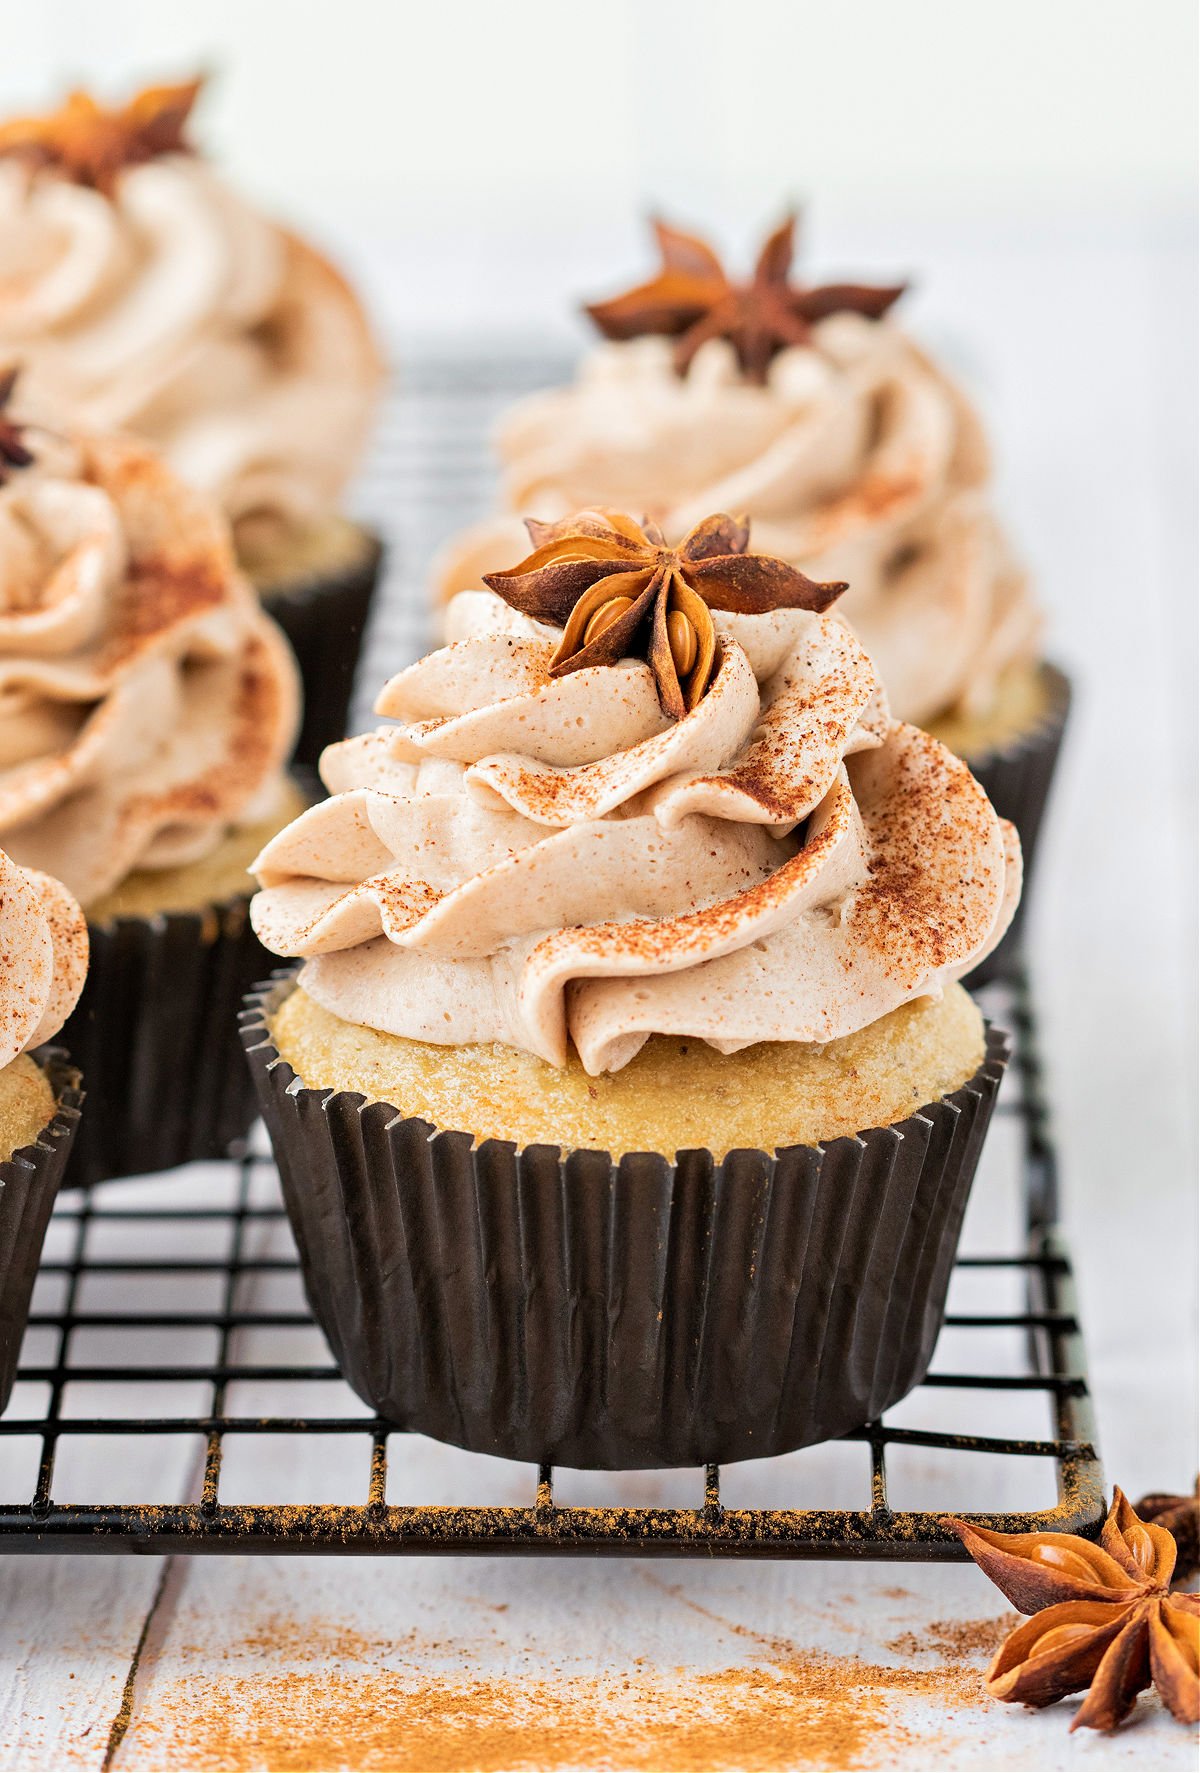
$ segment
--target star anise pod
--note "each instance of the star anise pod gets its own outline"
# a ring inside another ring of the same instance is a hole
[[[146,88],[123,106],[107,108],[81,89],[71,93],[57,111],[44,116],[14,119],[0,127],[0,155],[22,158],[34,166],[56,171],[75,182],[111,195],[121,171],[167,154],[191,152],[183,132],[204,80],[198,78],[182,83]]]
[[[1170,1591],[1176,1559],[1175,1541],[1163,1527],[1141,1520],[1118,1488],[1097,1544],[1077,1536],[1057,1533],[1001,1534],[949,1517],[941,1523],[957,1534],[976,1563],[1021,1612],[1036,1616],[1016,1629],[1002,1645],[986,1674],[985,1689],[992,1697],[1040,1707],[1087,1688],[1071,1726],[1113,1731],[1128,1716],[1138,1693],[1152,1683],[1176,1719],[1193,1725],[1200,1721],[1200,1595]]]
[[[873,319],[881,318],[902,295],[907,285],[877,287],[855,284],[833,284],[809,288],[790,282],[797,217],[791,214],[764,244],[749,282],[731,281],[716,253],[702,240],[655,219],[652,223],[662,259],[662,268],[654,279],[612,299],[587,306],[586,311],[605,336],[619,341],[655,333],[678,338],[673,357],[677,373],[684,374],[701,345],[714,338],[727,338],[733,345],[746,378],[762,384],[773,356],[785,347],[809,343],[815,321],[837,312],[852,311]]]
[[[678,719],[697,705],[715,673],[718,648],[711,610],[758,614],[781,608],[825,609],[848,587],[843,583],[817,583],[778,559],[746,553],[750,530],[746,521],[716,514],[700,523],[674,548],[669,548],[656,524],[609,510],[584,511],[553,525],[525,520],[535,551],[512,569],[483,575],[485,583],[513,607],[538,620],[564,627],[563,637],[551,661],[550,676],[558,677],[586,667],[611,665],[629,656],[644,656],[653,671],[660,703],[670,718]]]
[[[1191,1494],[1151,1493],[1141,1498],[1136,1505],[1136,1512],[1143,1520],[1165,1528],[1176,1541],[1178,1557],[1173,1579],[1179,1581],[1195,1573],[1200,1567],[1200,1476]]]
[[[19,370],[15,366],[0,374],[0,486],[7,482],[13,470],[31,465],[35,458],[24,439],[25,427],[8,415],[7,408],[18,380]]]

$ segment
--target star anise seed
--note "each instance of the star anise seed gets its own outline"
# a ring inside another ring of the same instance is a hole
[[[483,575],[485,584],[523,614],[564,628],[551,662],[551,677],[640,655],[652,668],[660,704],[667,715],[678,720],[698,705],[715,672],[719,651],[711,610],[758,614],[787,607],[823,611],[848,587],[843,583],[817,583],[778,559],[746,553],[750,530],[744,520],[717,515],[698,524],[675,548],[669,548],[655,523],[608,510],[593,510],[550,525],[526,520],[535,551],[510,570]]]
[[[56,172],[77,183],[111,195],[123,170],[168,154],[192,152],[183,132],[204,80],[197,78],[186,82],[143,89],[123,106],[108,108],[80,89],[71,93],[57,111],[41,116],[14,119],[0,127],[0,156],[19,157],[33,166]]]
[[[1170,1592],[1177,1548],[1164,1527],[1141,1519],[1120,1490],[1116,1489],[1097,1544],[1077,1536],[1051,1533],[1001,1534],[949,1516],[941,1523],[957,1534],[974,1560],[1019,1610],[1035,1616],[1008,1636],[986,1673],[985,1690],[994,1698],[1040,1707],[1086,1689],[1086,1696],[1070,1726],[1112,1731],[1128,1716],[1139,1692],[1152,1683],[1175,1718],[1192,1725],[1200,1721],[1200,1596]]]
[[[25,427],[7,415],[7,407],[15,389],[20,369],[13,367],[0,374],[0,485],[5,484],[14,470],[31,465],[35,458],[24,438]]]
[[[1176,1542],[1178,1558],[1173,1579],[1177,1582],[1190,1576],[1200,1569],[1200,1476],[1191,1494],[1151,1493],[1141,1498],[1136,1505],[1136,1512],[1143,1520],[1161,1526],[1171,1533]]]
[[[746,379],[763,384],[773,355],[784,348],[811,342],[813,323],[836,312],[850,311],[879,320],[904,293],[906,284],[877,287],[854,284],[833,284],[810,288],[789,282],[797,220],[793,213],[766,241],[749,282],[733,282],[713,250],[703,241],[654,219],[652,223],[663,262],[659,274],[648,282],[607,301],[588,305],[585,310],[606,337],[622,340],[653,334],[678,338],[673,358],[677,373],[684,374],[701,346],[712,338],[726,338],[733,344]]]

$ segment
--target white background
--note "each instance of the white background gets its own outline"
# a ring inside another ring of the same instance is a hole
[[[473,6],[211,0],[205,5],[42,0],[6,9],[0,111],[40,106],[71,78],[95,81],[116,97],[134,81],[215,70],[195,130],[241,187],[334,245],[369,292],[382,328],[401,357],[428,333],[571,335],[574,302],[621,286],[651,266],[640,217],[652,205],[715,236],[738,258],[790,200],[807,200],[806,268],[915,276],[907,316],[970,380],[992,424],[1000,500],[1034,570],[1049,620],[1049,649],[1073,671],[1078,699],[1036,894],[1034,938],[1067,1195],[1107,1471],[1130,1492],[1188,1484],[1196,1464],[1195,841],[1196,418],[1195,9],[1189,0],[844,0],[580,6],[536,0]],[[0,1598],[51,1672],[75,1583],[62,1571],[52,1592],[36,1561]],[[629,1584],[607,1578],[592,1591],[618,1647],[640,1630]],[[571,1574],[487,1579],[530,1619],[542,1593],[570,1595]],[[1050,1765],[1050,1735],[1021,1734],[1019,1716],[989,1765]],[[58,1693],[48,1717],[26,1764],[51,1765],[72,1731]],[[784,1608],[821,1591],[820,1572],[786,1570],[770,1578]],[[1182,1746],[1170,1732],[1119,1751],[1161,1766]],[[367,1614],[381,1591],[359,1564],[341,1579]],[[423,1605],[450,1607],[451,1577],[440,1569],[422,1578]],[[236,1575],[195,1566],[196,1595],[223,1596]],[[742,1577],[691,1572],[689,1593],[736,1589]],[[906,1576],[947,1610],[948,1573]],[[100,1603],[98,1559],[79,1580],[80,1607]],[[301,1611],[303,1588],[274,1565],[268,1580]],[[651,1656],[688,1660],[667,1627]],[[1118,1749],[1089,1743],[1089,1765],[1118,1765]],[[743,1605],[753,1620],[760,1590],[745,1580]],[[142,1604],[123,1593],[133,1639]],[[870,1571],[854,1604],[870,1608]]]

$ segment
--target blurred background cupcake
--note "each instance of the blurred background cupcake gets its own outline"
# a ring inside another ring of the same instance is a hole
[[[92,968],[65,1038],[90,1079],[94,1109],[73,1152],[71,1180],[80,1182],[157,1169],[216,1152],[249,1125],[253,1110],[236,1047],[235,1006],[263,960],[247,918],[247,866],[262,841],[305,803],[285,772],[299,716],[299,682],[290,649],[234,563],[228,525],[220,512],[138,443],[21,423],[36,411],[9,375],[0,386],[0,843],[20,865],[42,869],[64,882],[86,910],[92,938]]]
[[[793,276],[794,221],[790,219],[766,240],[750,278],[735,281],[706,241],[656,222],[661,267],[652,280],[586,310],[607,341],[586,356],[573,383],[522,400],[496,434],[507,506],[551,519],[593,503],[648,512],[674,541],[713,508],[748,514],[759,546],[821,578],[850,582],[838,612],[858,631],[878,666],[897,716],[928,728],[969,761],[1002,814],[1017,824],[1030,867],[1070,698],[1066,678],[1040,656],[1040,612],[991,506],[989,457],[982,426],[965,393],[891,317],[905,286],[837,283],[809,286]],[[482,568],[524,553],[524,529],[516,517],[480,525],[446,550],[437,577],[443,597],[477,583]]]
[[[535,553],[451,606],[452,642],[389,682],[377,710],[397,722],[330,749],[322,766],[330,794],[264,848],[251,916],[266,946],[305,965],[256,995],[243,1028],[315,1311],[351,1384],[386,1418],[484,1452],[571,1465],[641,1467],[767,1456],[847,1431],[887,1407],[923,1376],[941,1320],[951,1261],[1005,1050],[956,981],[1001,940],[1020,896],[1020,845],[962,762],[929,735],[893,719],[869,656],[827,609],[842,589],[748,551],[745,525],[710,517],[670,556],[657,532],[613,512],[533,528]]]
[[[0,1413],[8,1403],[46,1228],[79,1118],[79,1075],[62,1050],[40,1050],[59,1033],[81,994],[88,962],[88,933],[82,910],[59,882],[39,872],[20,868],[0,850]]]
[[[341,513],[342,496],[368,441],[383,369],[361,303],[322,254],[244,201],[193,147],[186,133],[200,81],[145,89],[124,105],[109,107],[77,91],[57,110],[0,124],[0,361],[20,356],[29,395],[45,413],[58,412],[99,431],[128,430],[149,441],[183,478],[218,501],[233,526],[239,561],[294,646],[305,682],[306,706],[297,755],[313,765],[323,745],[344,733],[353,676],[382,557],[379,540]]]

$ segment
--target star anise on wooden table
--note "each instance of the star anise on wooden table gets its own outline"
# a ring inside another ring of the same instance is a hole
[[[35,458],[24,439],[25,427],[8,415],[7,408],[15,389],[20,371],[14,367],[0,374],[0,485],[6,484],[14,470],[31,465]]]
[[[1118,1488],[1097,1543],[1073,1535],[1054,1533],[1001,1534],[950,1516],[941,1523],[957,1534],[976,1563],[1021,1612],[1035,1616],[1015,1629],[998,1651],[985,1677],[985,1689],[993,1698],[1043,1707],[1085,1688],[1088,1692],[1070,1727],[1113,1731],[1127,1718],[1140,1691],[1152,1684],[1177,1720],[1193,1725],[1200,1721],[1200,1595],[1170,1591],[1176,1556],[1175,1539],[1161,1526],[1141,1520]]]
[[[123,170],[168,154],[192,152],[183,132],[204,80],[198,78],[182,83],[146,88],[123,106],[107,108],[82,89],[72,92],[57,111],[43,116],[14,119],[0,126],[0,156],[21,158],[33,166],[60,173],[74,182],[111,195]]]
[[[790,281],[795,242],[796,217],[791,214],[764,244],[750,281],[736,283],[728,275],[716,253],[702,240],[655,219],[652,223],[662,259],[661,271],[652,280],[612,299],[587,306],[586,311],[605,336],[619,341],[655,333],[677,338],[673,365],[682,376],[702,345],[712,338],[726,338],[733,344],[746,379],[763,384],[773,356],[785,347],[810,343],[814,322],[838,312],[850,311],[879,320],[904,293],[906,284],[878,287],[856,284],[833,284],[809,288]]]
[[[786,608],[823,611],[848,587],[843,583],[817,583],[778,559],[747,553],[749,528],[745,520],[716,514],[697,525],[675,548],[669,548],[656,524],[609,510],[593,510],[550,524],[526,520],[535,551],[512,569],[483,575],[485,584],[516,609],[537,620],[561,626],[565,631],[550,664],[553,678],[588,667],[611,665],[626,657],[644,657],[652,669],[661,706],[672,719],[680,719],[698,704],[716,671],[718,646],[711,610],[756,614]]]
[[[1176,1541],[1178,1557],[1173,1579],[1178,1582],[1194,1574],[1200,1567],[1200,1476],[1191,1494],[1151,1493],[1143,1496],[1136,1505],[1136,1513],[1145,1521],[1165,1528]]]

